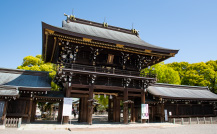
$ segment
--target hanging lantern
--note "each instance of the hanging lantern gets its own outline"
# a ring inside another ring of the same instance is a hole
[[[112,99],[112,95],[110,95],[110,99]]]
[[[100,98],[100,95],[98,93],[98,98]]]
[[[93,97],[95,97],[95,94],[93,94]]]
[[[106,98],[106,94],[104,94],[104,98]]]

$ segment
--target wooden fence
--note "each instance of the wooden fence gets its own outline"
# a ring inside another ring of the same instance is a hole
[[[170,118],[169,121],[170,123],[179,124],[185,125],[190,124],[217,124],[217,117],[195,117],[193,118]]]
[[[21,125],[22,119],[20,118],[6,118],[5,121],[5,127],[19,128]]]

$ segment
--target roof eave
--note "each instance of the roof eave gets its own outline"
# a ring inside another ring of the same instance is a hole
[[[62,29],[63,28],[60,28],[47,24],[43,22],[42,23],[42,33],[43,31],[42,40],[42,44],[43,42],[42,46],[43,50],[42,49],[42,54],[43,56],[45,52],[44,47],[44,40],[45,36],[44,33],[44,29],[48,29],[59,33],[65,34],[71,36],[75,36],[79,37],[90,38],[94,40],[97,40],[105,42],[117,44],[121,44],[125,45],[129,47],[134,47],[138,49],[144,49],[144,50],[146,49],[154,51],[161,53],[169,53],[167,54],[172,53],[177,54],[179,50],[163,49],[153,48],[145,46],[138,45],[136,44],[132,44],[124,42],[117,41],[103,38],[95,37],[88,35],[77,33]]]

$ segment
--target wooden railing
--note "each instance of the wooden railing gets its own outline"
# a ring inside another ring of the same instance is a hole
[[[189,124],[217,124],[217,117],[195,117],[191,118],[171,118],[170,117],[169,122],[176,124],[180,124],[184,125]]]
[[[124,70],[116,69],[113,67],[103,67],[91,66],[76,64],[70,64],[70,68],[73,69],[78,70],[89,71],[98,72],[105,73],[116,74],[123,75],[136,76],[140,77],[141,76],[139,71],[132,71]],[[156,78],[156,75],[152,72],[148,72],[150,73],[143,74],[142,77]]]
[[[6,118],[5,121],[5,127],[19,128],[21,125],[22,119],[20,118]]]

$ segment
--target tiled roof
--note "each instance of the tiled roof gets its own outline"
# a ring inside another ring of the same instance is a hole
[[[151,86],[147,89],[149,93],[155,96],[162,97],[160,98],[175,99],[179,99],[196,100],[217,100],[217,95],[209,91],[208,87],[190,86],[177,85],[163,84],[157,83]]]

